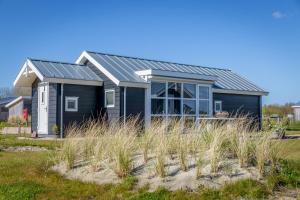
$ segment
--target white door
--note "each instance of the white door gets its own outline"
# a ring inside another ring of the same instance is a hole
[[[48,134],[48,89],[48,84],[42,84],[38,86],[38,93],[39,97],[38,98],[38,134]]]

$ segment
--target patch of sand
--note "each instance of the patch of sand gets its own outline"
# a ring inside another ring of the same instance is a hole
[[[162,186],[170,190],[186,189],[191,190],[195,190],[200,186],[217,188],[227,183],[243,179],[249,179],[259,180],[259,174],[256,168],[252,167],[244,168],[240,168],[237,159],[226,159],[220,163],[220,169],[218,173],[212,175],[210,172],[210,163],[204,163],[201,172],[201,177],[197,179],[196,176],[196,170],[194,158],[189,157],[189,167],[187,171],[181,171],[178,158],[172,159],[167,159],[167,163],[165,167],[167,174],[166,178],[161,178],[156,175],[154,163],[155,159],[152,157],[145,165],[142,155],[138,154],[133,157],[133,162],[134,168],[132,174],[134,176],[138,179],[138,183],[137,187],[141,187],[148,184],[150,188],[149,191],[154,191],[157,187]],[[93,171],[91,166],[86,164],[85,165],[81,163],[71,170],[67,170],[65,164],[58,164],[53,167],[53,169],[69,179],[77,179],[86,182],[94,182],[98,184],[107,184],[111,183],[113,184],[120,183],[121,181],[114,172],[112,168],[108,167],[99,171]]]

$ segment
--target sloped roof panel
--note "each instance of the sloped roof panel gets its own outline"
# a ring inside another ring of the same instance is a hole
[[[96,73],[91,70],[88,66],[75,64],[59,62],[41,60],[33,59],[29,59],[32,63],[39,71],[44,77],[49,78],[54,78],[71,79],[76,80],[97,81],[102,81],[102,80]]]
[[[187,73],[194,74],[212,76],[218,76],[217,80],[214,84],[214,88],[229,90],[236,90],[254,92],[266,92],[261,88],[257,86],[248,80],[237,74],[228,69],[212,68],[193,65],[180,64],[171,62],[159,61],[139,58],[123,56],[107,54],[103,53],[91,52],[86,52],[95,60],[112,74],[116,78],[120,81],[133,82],[146,82],[134,72],[139,71],[152,69],[153,70],[159,70],[177,72]]]

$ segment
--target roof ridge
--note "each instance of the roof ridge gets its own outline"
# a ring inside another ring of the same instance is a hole
[[[32,58],[28,57],[27,59],[34,61],[48,62],[55,63],[66,64],[80,66],[85,66],[87,65],[73,63],[69,62],[57,61],[53,60],[41,59]]]
[[[115,56],[127,58],[143,60],[150,61],[166,63],[170,64],[185,65],[195,67],[202,68],[213,69],[227,71],[232,71],[229,69],[224,68],[210,67],[197,65],[191,64],[186,64],[174,62],[158,60],[154,59],[150,59],[137,57],[129,56],[120,55],[108,53],[104,53],[100,52],[90,51],[86,50],[86,52],[91,53],[106,55],[111,56]]]

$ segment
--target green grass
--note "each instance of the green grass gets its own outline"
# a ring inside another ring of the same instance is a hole
[[[69,180],[48,169],[52,164],[51,159],[52,155],[52,151],[46,152],[0,152],[0,200],[37,199],[45,200],[50,199],[64,200],[65,199],[130,199],[139,200],[144,199],[148,200],[165,199],[219,199],[223,200],[232,199],[264,199],[278,186],[290,187],[294,188],[299,181],[300,167],[300,140],[284,140],[280,141],[284,150],[280,156],[287,159],[281,169],[281,172],[269,177],[266,184],[251,180],[244,180],[229,184],[220,189],[208,189],[200,188],[195,192],[189,192],[185,190],[180,190],[172,192],[163,188],[159,188],[153,192],[148,191],[149,186],[145,185],[143,188],[136,190],[135,187],[137,180],[133,177],[129,177],[123,180],[121,184],[113,185],[99,185],[92,183],[86,183],[76,180]],[[17,140],[15,136],[0,136],[0,145],[9,146],[19,146],[28,145],[43,146],[48,148],[52,148],[60,144],[55,141],[47,141],[31,140],[29,141]]]
[[[16,138],[19,136],[15,135],[0,135],[0,147],[19,146],[34,146],[45,147],[49,149],[53,149],[60,146],[61,142],[62,141],[56,140],[42,140],[26,138],[24,139],[20,139]]]
[[[296,131],[300,131],[300,122],[293,122],[295,123],[291,123],[288,127],[287,130]]]

